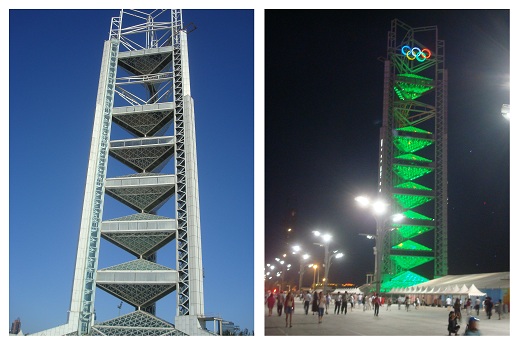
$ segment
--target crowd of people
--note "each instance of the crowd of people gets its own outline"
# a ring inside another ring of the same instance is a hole
[[[268,316],[272,316],[274,307],[276,304],[278,316],[282,316],[283,311],[285,313],[286,321],[286,327],[292,328],[292,316],[294,312],[294,303],[296,298],[303,302],[305,316],[311,313],[318,316],[318,323],[322,323],[324,315],[328,314],[329,307],[332,303],[334,307],[333,314],[347,314],[349,307],[351,312],[355,305],[364,311],[369,310],[373,310],[374,316],[378,316],[380,306],[387,306],[386,311],[391,310],[392,302],[391,298],[380,296],[377,293],[369,295],[358,294],[343,292],[326,293],[314,291],[313,293],[307,291],[297,295],[291,291],[287,292],[274,293],[269,291],[266,296],[265,302],[268,309]],[[469,296],[462,303],[460,298],[456,298],[453,304],[451,297],[446,297],[445,306],[450,309],[448,319],[448,335],[459,335],[460,325],[462,321],[462,310],[469,317],[463,335],[481,335],[478,326],[479,319],[478,316],[482,305],[488,319],[492,317],[494,307],[499,319],[501,319],[503,311],[502,299],[498,299],[498,303],[494,304],[491,297],[486,297],[482,304],[480,297],[475,297],[474,302]],[[402,304],[408,312],[411,306],[417,309],[426,303],[422,301],[418,297],[412,298],[408,296],[397,298],[398,309],[400,310]],[[473,308],[476,316],[471,316]]]
[[[331,304],[334,306],[333,314],[347,314],[349,307],[351,311],[357,305],[358,309],[362,307],[363,311],[370,310],[374,310],[374,316],[378,316],[380,306],[384,306],[386,299],[387,309],[391,310],[392,300],[375,294],[367,296],[362,294],[356,294],[344,292],[330,293],[326,293],[315,291],[311,294],[309,290],[298,295],[299,300],[303,302],[304,312],[307,316],[310,312],[318,317],[318,323],[322,323],[324,315],[329,314],[329,308]],[[294,311],[294,293],[290,292],[281,292],[276,294],[273,292],[268,292],[265,300],[268,310],[268,316],[272,316],[274,307],[276,304],[278,317],[282,315],[285,311],[286,321],[286,327],[292,327],[292,315]]]

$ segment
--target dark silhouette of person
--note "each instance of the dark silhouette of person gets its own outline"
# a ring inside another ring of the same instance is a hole
[[[487,296],[484,302],[484,303],[486,314],[488,317],[488,319],[490,319],[492,315],[493,302],[492,301],[491,297]]]
[[[318,311],[319,300],[317,291],[315,291],[313,295],[312,304],[312,308],[313,316],[315,312],[318,313],[319,309]]]
[[[449,335],[450,337],[452,333],[454,333],[456,337],[460,328],[460,325],[458,325],[456,315],[454,311],[450,311],[448,321],[448,328]]]
[[[346,290],[343,295],[343,297],[341,303],[341,313],[347,314],[348,306],[348,298]]]

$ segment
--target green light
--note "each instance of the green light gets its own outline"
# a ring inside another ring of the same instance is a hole
[[[404,214],[407,218],[414,219],[428,220],[432,221],[433,219],[419,213],[409,210],[406,211],[401,214]]]
[[[412,209],[419,206],[424,204],[432,200],[434,198],[423,196],[410,195],[398,194],[394,194],[394,198],[398,201],[401,206],[406,209]]]
[[[413,154],[404,154],[396,157],[396,159],[400,159],[413,161],[426,162],[432,162],[432,160],[426,158]]]
[[[392,247],[393,249],[400,250],[422,251],[432,251],[432,249],[418,243],[410,240],[406,240],[406,241],[396,245]]]
[[[434,142],[433,140],[417,138],[398,136],[394,136],[393,142],[396,147],[400,150],[407,153],[412,153],[416,151],[420,150],[430,145]]]
[[[408,287],[420,284],[429,281],[428,279],[413,272],[409,271],[405,271],[395,276],[390,280],[385,280],[381,285],[381,291],[386,292],[390,291],[393,288],[401,288]]]
[[[426,226],[406,225],[399,225],[398,231],[401,236],[408,239],[413,238],[417,236],[425,233],[433,229],[433,227]]]
[[[428,262],[432,261],[435,257],[423,256],[414,256],[394,255],[390,255],[391,261],[392,259],[395,263],[403,268],[408,269],[413,268]]]
[[[412,74],[398,74],[395,84],[393,88],[396,93],[401,100],[413,100],[418,98],[433,88],[432,79]]]
[[[393,167],[394,172],[400,177],[404,179],[405,180],[412,180],[416,179],[433,171],[433,169],[432,168],[422,167],[408,166],[396,164]]]
[[[419,133],[432,134],[431,132],[425,130],[412,126],[406,126],[408,127],[397,128],[396,130],[402,131],[409,132]]]
[[[394,86],[393,88],[400,100],[405,100],[405,97],[404,96],[399,89]]]
[[[387,292],[394,288],[401,288],[408,287],[420,284],[430,280],[410,271],[406,271],[397,275],[389,280],[385,280],[381,285],[381,292]]]
[[[396,188],[406,189],[425,190],[431,191],[432,189],[430,188],[417,183],[411,182],[407,182],[394,186]]]
[[[414,74],[405,73],[403,74],[397,74],[398,77],[402,77],[414,79],[418,80],[422,80],[430,82],[432,81],[432,79],[427,77],[422,76]]]
[[[395,86],[394,85],[394,90],[398,96],[402,100],[414,100],[422,96],[426,92],[432,89],[434,87],[428,87],[419,85],[397,82]]]

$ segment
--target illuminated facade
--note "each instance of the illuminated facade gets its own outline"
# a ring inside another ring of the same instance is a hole
[[[121,10],[120,16],[112,18],[109,40],[105,41],[100,74],[87,176],[69,315],[66,324],[31,335],[210,335],[205,326],[208,320],[219,321],[204,316],[203,282],[194,109],[190,86],[187,41],[187,31],[183,24],[181,10]],[[103,322],[95,321],[95,299],[97,288],[136,308],[131,313]],[[174,324],[155,316],[156,302],[176,291],[176,312],[172,305],[171,317],[176,319]],[[98,262],[108,251],[122,251],[136,257],[134,260],[99,269]],[[175,259],[176,269],[158,263],[158,251],[171,251],[161,258]],[[100,248],[101,239],[116,246]],[[174,241],[173,251],[165,246]]]
[[[384,62],[384,81],[383,124],[380,131],[379,192],[390,204],[391,212],[405,214],[403,221],[385,224],[385,228],[391,230],[385,233],[382,246],[381,291],[388,291],[392,288],[412,285],[447,275],[448,270],[447,237],[448,228],[447,217],[447,86],[448,76],[444,64],[444,41],[438,39],[437,26],[413,28],[395,19],[388,34],[387,56]]]

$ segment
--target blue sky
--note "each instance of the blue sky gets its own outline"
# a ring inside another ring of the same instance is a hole
[[[69,307],[83,198],[103,44],[108,37],[111,18],[119,15],[119,10],[11,10],[9,14],[9,291],[9,324],[20,316],[24,333],[36,332],[65,323]],[[254,16],[253,10],[184,10],[183,14],[184,24],[194,23],[197,29],[188,35],[192,95],[194,99],[197,142],[205,303],[205,315],[217,314],[244,329],[254,330],[253,288],[254,242]],[[117,317],[119,300],[98,289],[95,304],[98,322]],[[175,314],[174,293],[158,302],[157,316],[172,322]],[[99,267],[133,259],[119,258],[114,255]],[[171,260],[175,253],[165,254],[159,250],[158,262]],[[128,313],[134,309],[123,303],[120,314]],[[102,240],[100,253],[113,246]]]

